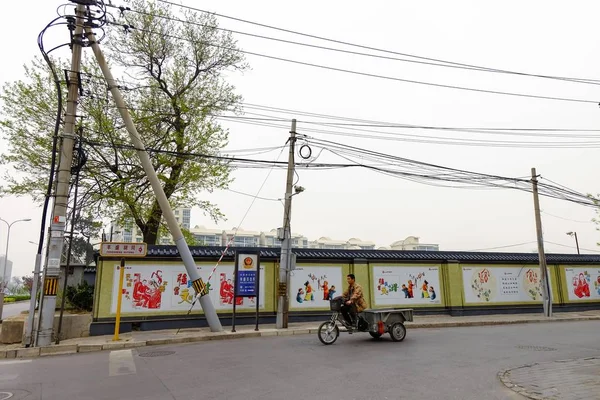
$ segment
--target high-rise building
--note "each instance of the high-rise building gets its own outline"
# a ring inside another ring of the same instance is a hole
[[[131,220],[129,220],[122,225],[113,222],[112,229],[112,241],[117,242],[143,242],[143,234],[139,227]],[[176,220],[182,228],[189,230],[191,222],[191,208],[181,207],[173,210]],[[170,235],[166,235],[162,237],[159,237],[158,244],[168,245],[169,244],[174,244]],[[106,239],[110,241],[110,237]]]
[[[6,263],[6,269],[5,266],[5,256],[3,255],[1,256],[0,257],[0,275],[3,275],[1,281],[9,283],[12,278],[12,272],[13,262],[9,259]],[[4,274],[2,274],[2,271],[4,271]]]

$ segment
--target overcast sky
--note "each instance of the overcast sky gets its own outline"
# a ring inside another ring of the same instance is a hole
[[[182,3],[227,15],[307,33],[415,55],[537,74],[600,79],[597,26],[598,2],[518,1],[368,1],[306,1],[302,2],[187,0]],[[359,169],[299,172],[299,184],[307,190],[293,199],[292,230],[314,240],[323,236],[344,240],[355,237],[385,246],[411,235],[420,237],[423,243],[439,243],[442,250],[469,250],[523,244],[502,250],[530,252],[536,248],[532,197],[529,193],[507,190],[475,190],[432,187]],[[408,124],[471,127],[600,129],[600,110],[597,104],[542,100],[447,89],[347,74],[247,55],[252,70],[229,76],[246,103],[354,118]],[[327,135],[304,131],[311,136],[441,165],[506,176],[527,177],[534,166],[542,176],[583,193],[600,193],[597,175],[600,165],[597,148],[551,149],[456,146]],[[405,79],[492,90],[600,101],[600,86],[461,70],[357,56],[238,36],[240,47],[247,51],[334,67]],[[39,53],[36,42],[38,32],[54,17],[59,1],[34,0],[28,3],[27,24],[17,17],[23,13],[23,5],[13,2],[3,3],[0,24],[3,57],[0,78],[2,83],[22,78],[22,66]],[[598,234],[590,220],[595,216],[592,209],[563,201],[541,198],[545,239],[564,246],[546,243],[547,252],[575,252],[573,239],[565,233],[577,230],[582,249],[597,250]],[[0,217],[10,221],[30,217],[33,222],[16,224],[12,230],[9,257],[14,260],[13,275],[28,274],[33,268],[36,247],[27,241],[38,241],[41,209],[26,198],[0,198]],[[289,129],[223,122],[230,130],[230,150],[285,145]],[[240,223],[253,198],[226,191],[202,195],[220,206],[228,219],[218,224],[219,229],[230,229]],[[243,224],[243,229],[265,231],[281,226],[283,209],[277,201],[257,200]],[[501,141],[551,142],[564,139],[414,130],[401,130],[403,134]],[[366,51],[279,32],[222,18],[221,27],[308,43],[359,51]],[[231,190],[256,194],[268,170],[236,170]],[[273,170],[259,196],[267,198],[282,198],[285,187],[285,171]],[[48,48],[65,41],[68,33],[65,26],[54,28],[47,36]],[[313,118],[280,112],[268,114],[276,118],[297,118],[299,135]],[[192,211],[192,225],[218,226],[196,210]],[[4,252],[6,228],[0,224],[0,252]],[[280,151],[253,156],[269,160],[276,159]],[[341,161],[324,153],[319,161]],[[7,143],[0,142],[3,152]]]

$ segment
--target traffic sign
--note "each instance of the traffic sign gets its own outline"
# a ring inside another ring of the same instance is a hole
[[[103,256],[128,257],[145,257],[147,253],[147,244],[145,243],[112,242],[102,242],[100,248],[100,255]]]

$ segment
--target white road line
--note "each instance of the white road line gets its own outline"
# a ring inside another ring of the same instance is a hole
[[[136,368],[131,348],[128,350],[121,350],[111,351],[109,357],[109,376],[116,376],[134,374],[136,373]]]

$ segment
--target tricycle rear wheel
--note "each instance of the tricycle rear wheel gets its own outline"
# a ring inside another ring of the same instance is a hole
[[[318,336],[320,341],[325,345],[331,345],[336,341],[339,336],[339,329],[334,322],[329,321],[321,324],[318,329]]]
[[[403,340],[406,336],[406,329],[403,323],[399,322],[394,324],[393,324],[389,332],[391,337],[393,341],[398,342]]]
[[[370,336],[375,339],[377,339],[381,338],[382,334],[381,334],[377,332],[369,332]]]

